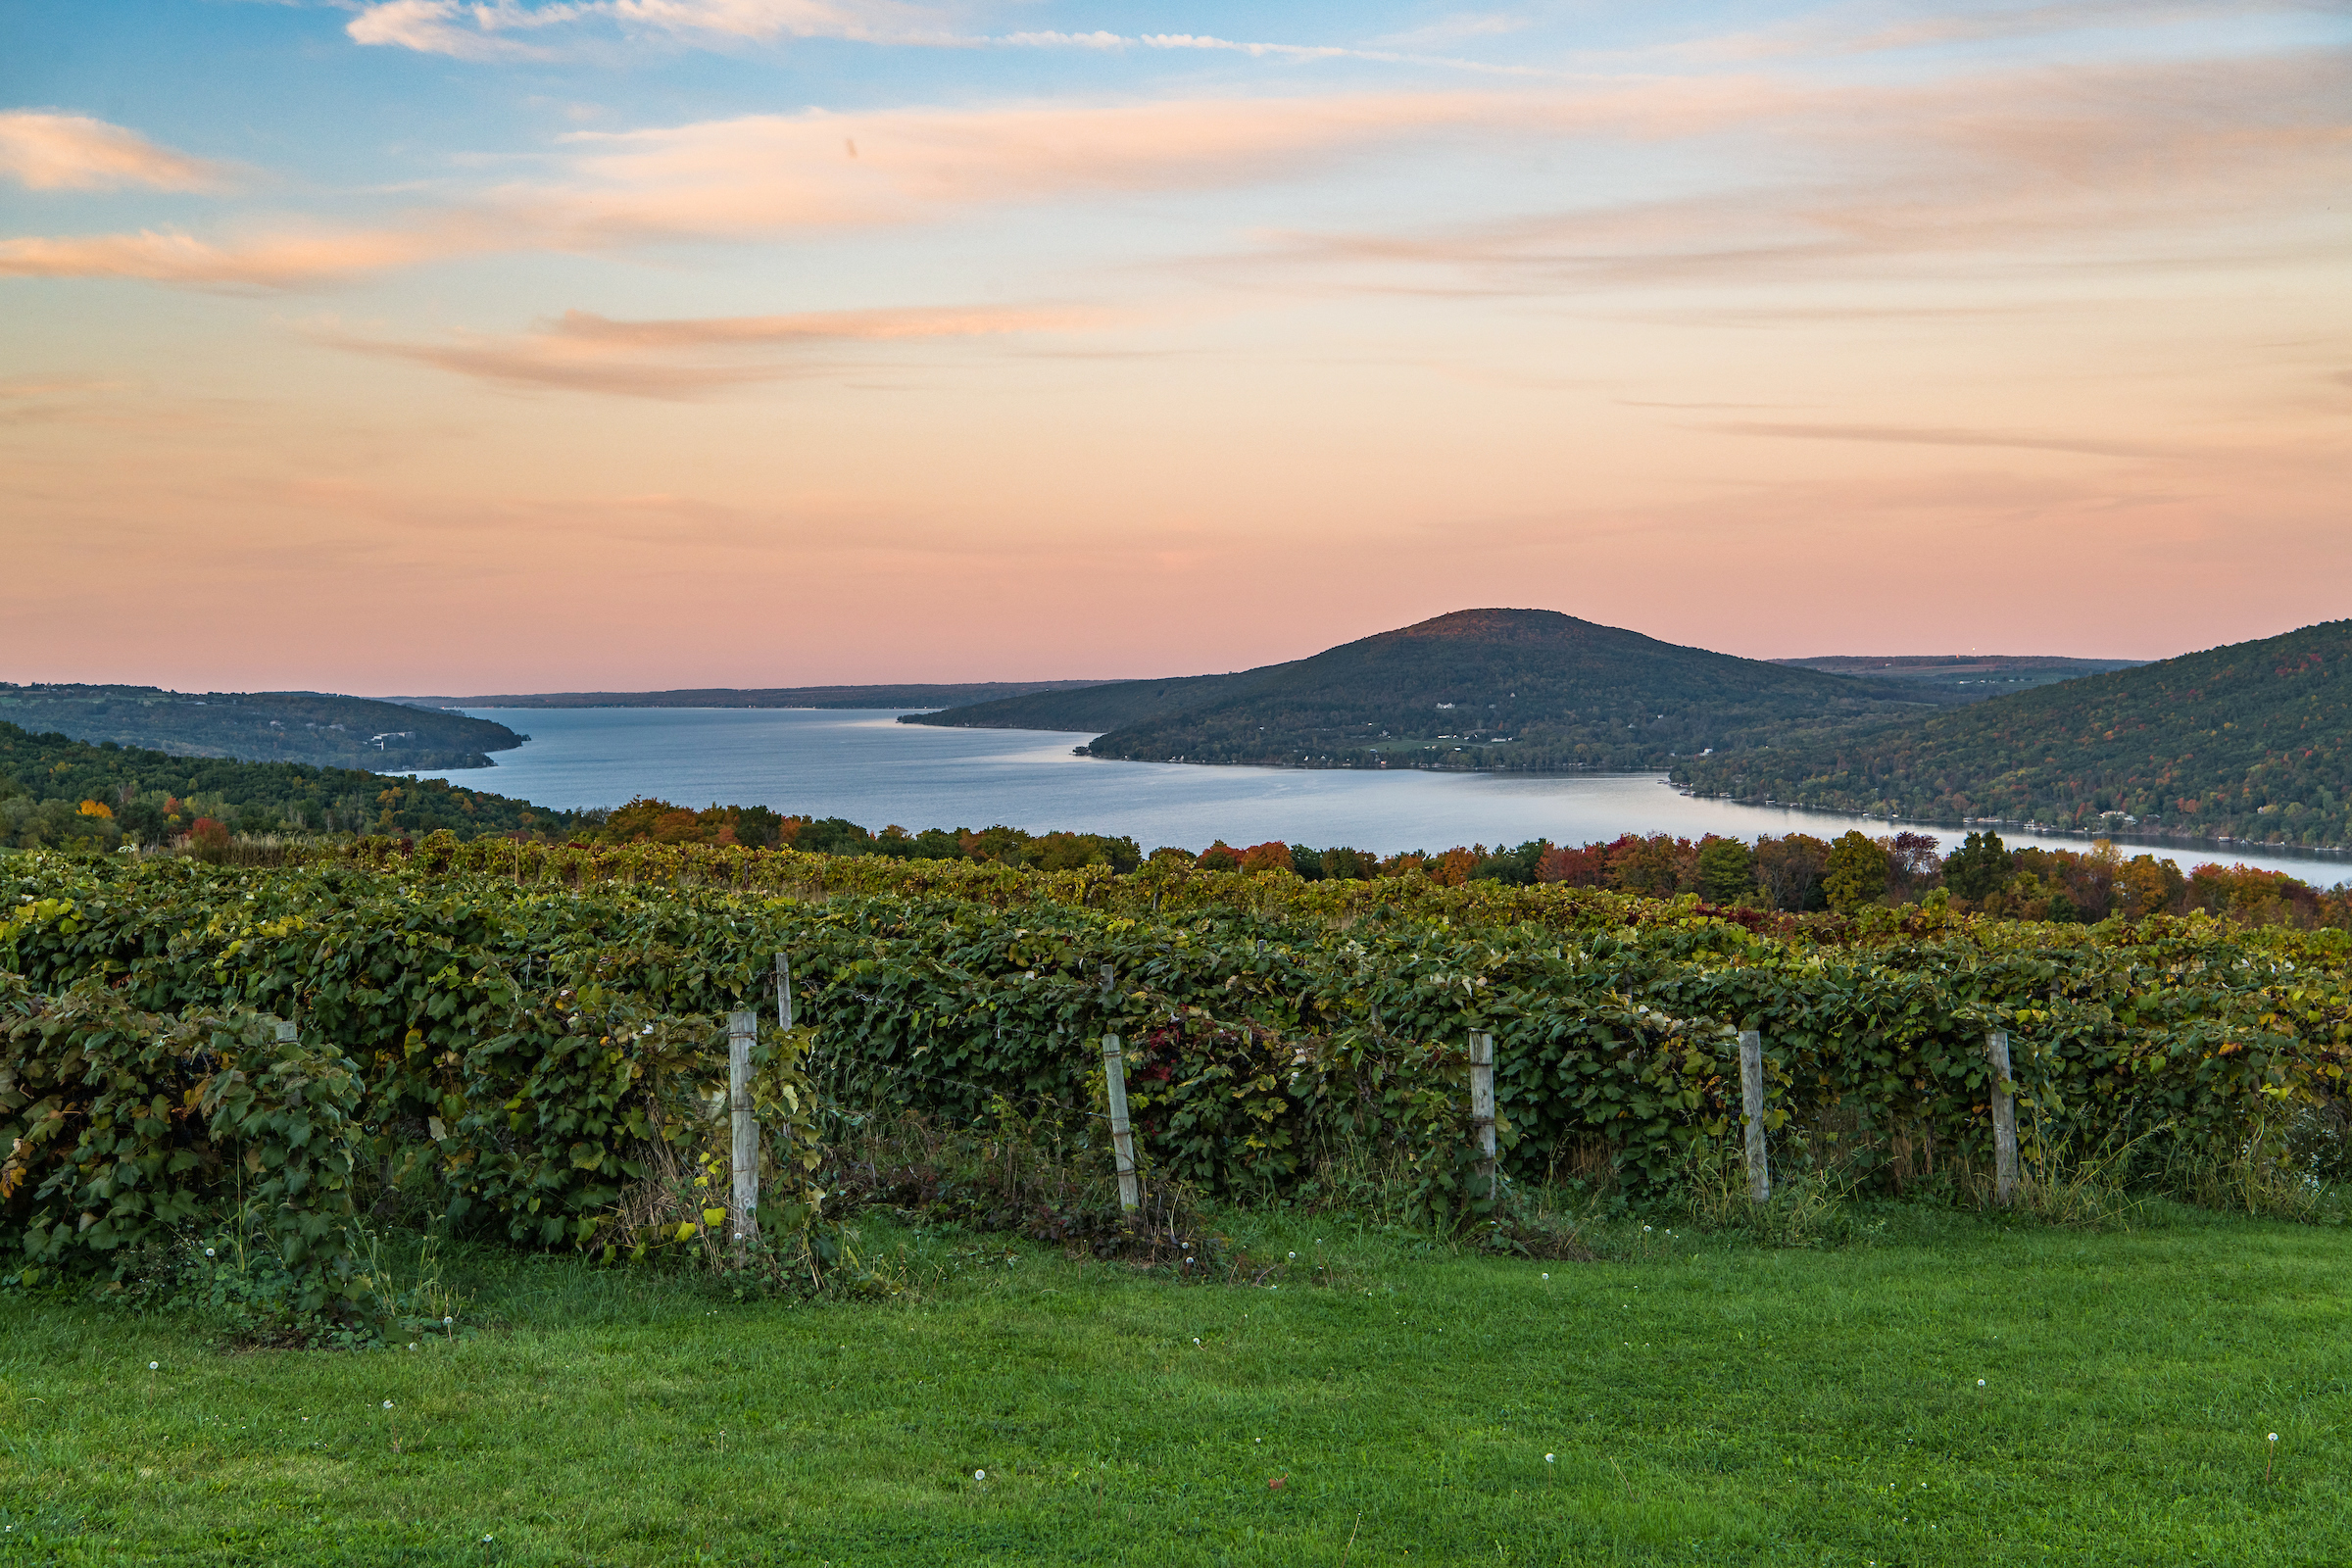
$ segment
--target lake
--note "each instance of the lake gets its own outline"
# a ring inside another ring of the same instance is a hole
[[[1316,771],[1097,760],[1071,755],[1091,734],[900,725],[895,711],[716,709],[469,709],[534,738],[516,751],[496,754],[497,766],[430,775],[557,808],[612,807],[645,794],[686,806],[760,805],[800,815],[844,817],[869,828],[985,827],[999,822],[1035,832],[1064,829],[1133,837],[1145,851],[1163,844],[1200,851],[1215,840],[1344,845],[1384,854],[1465,844],[1507,845],[1540,838],[1572,845],[1631,832],[1753,837],[1799,830],[1830,837],[1858,821],[1839,814],[1686,798],[1657,775],[1544,777],[1413,771]],[[2216,858],[2283,870],[2328,887],[2352,872],[2343,858],[2135,844],[2184,866]],[[2004,839],[2088,847],[2083,837],[2007,832]],[[1950,847],[1959,830],[1929,827]]]

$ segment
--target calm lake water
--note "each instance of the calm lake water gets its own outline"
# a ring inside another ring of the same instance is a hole
[[[1405,771],[1312,771],[1096,760],[1070,755],[1091,734],[899,725],[894,710],[627,709],[509,710],[469,710],[534,738],[516,751],[496,754],[496,766],[434,775],[556,808],[616,806],[643,794],[686,805],[763,805],[796,814],[844,817],[865,826],[1063,829],[1131,836],[1146,850],[1167,844],[1198,851],[1218,838],[1240,846],[1271,840],[1391,853],[1473,843],[1513,844],[1537,838],[1575,844],[1630,832],[1752,837],[1800,830],[1828,837],[1856,823],[1849,816],[1685,798],[1656,775],[1541,778]],[[2352,874],[2344,859],[2136,845],[2185,865],[2218,858],[2281,869],[2327,887]],[[2087,839],[2010,832],[2006,839],[2086,847]],[[1949,844],[1958,831],[1930,828]]]

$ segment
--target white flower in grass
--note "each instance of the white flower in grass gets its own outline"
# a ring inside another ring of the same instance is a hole
[[[160,1370],[160,1361],[150,1361],[150,1370],[155,1371]]]
[[[212,1258],[216,1256],[216,1249],[208,1246],[204,1250],[204,1255],[208,1258]]]
[[[382,1402],[382,1408],[388,1410],[394,1408],[394,1401],[387,1399]]]
[[[2268,1434],[2268,1441],[2275,1445],[2279,1439],[2278,1434],[2275,1433]]]
[[[1548,1452],[1544,1457],[1545,1463],[1550,1464],[1555,1462],[1555,1454]]]
[[[986,1478],[986,1473],[984,1469],[976,1469],[974,1473],[974,1478],[976,1482],[984,1482]]]
[[[1977,1382],[1977,1387],[1982,1388],[1986,1386],[1985,1379],[1980,1378]]]

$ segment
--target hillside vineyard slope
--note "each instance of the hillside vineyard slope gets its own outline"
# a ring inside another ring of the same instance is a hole
[[[1966,696],[1905,683],[1794,668],[1673,644],[1548,611],[1487,609],[1460,612],[1349,643],[1306,659],[1227,675],[1122,684],[922,716],[919,722],[1102,730],[1089,755],[1131,760],[1321,767],[1423,766],[1549,771],[1664,767],[1676,758],[1903,717]]]
[[[1995,820],[2326,848],[2352,845],[2352,619],[2335,621],[2022,693],[1870,732],[1732,758],[1685,761],[1675,775],[1704,794],[1893,814],[1926,821]]]

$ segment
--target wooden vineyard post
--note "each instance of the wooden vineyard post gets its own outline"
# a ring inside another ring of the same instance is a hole
[[[1764,1127],[1766,1098],[1760,1031],[1749,1030],[1739,1033],[1741,1078],[1745,1164],[1751,1200],[1759,1203],[1768,1202],[1771,1195]]]
[[[1129,1215],[1136,1214],[1141,1207],[1120,1039],[1116,1034],[1106,1034],[1102,1038],[1106,1092],[1122,1210]]]
[[[2019,1153],[2008,1032],[1996,1029],[1987,1033],[1986,1054],[1992,1070],[1991,1099],[1995,1160],[1995,1200],[2001,1207],[2014,1204],[2020,1184]]]
[[[752,1052],[757,1030],[757,1013],[747,1010],[728,1013],[729,1073],[732,1159],[732,1235],[739,1262],[749,1255],[758,1243],[759,1135],[752,1091]]]
[[[779,950],[774,956],[777,984],[780,1027],[789,1032],[794,1026],[794,1009],[791,986],[791,978],[788,956]]]
[[[1478,1171],[1491,1205],[1496,1199],[1496,1115],[1494,1082],[1494,1035],[1484,1032],[1472,1032],[1469,1037],[1471,1114],[1473,1136],[1480,1152]]]

